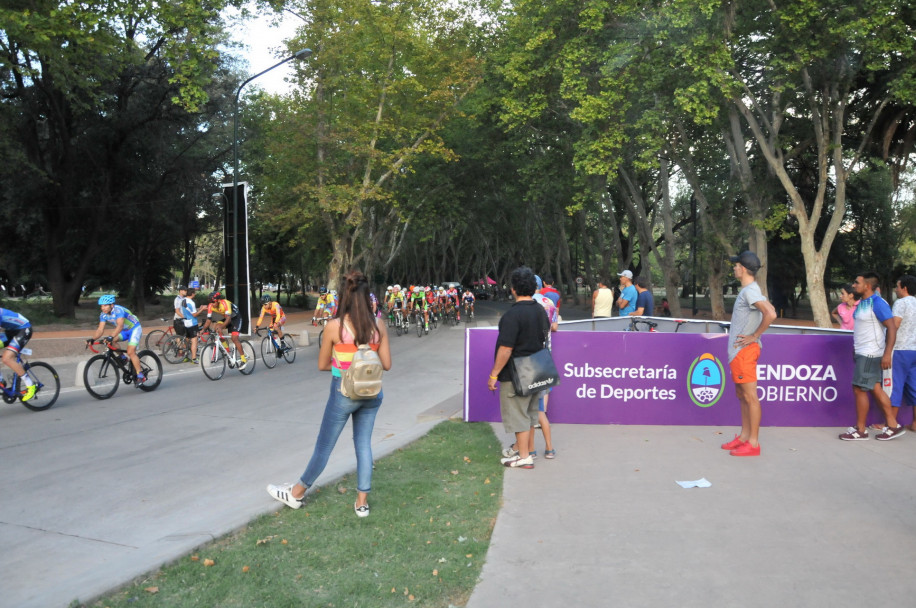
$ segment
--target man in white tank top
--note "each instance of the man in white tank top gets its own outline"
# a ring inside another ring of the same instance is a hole
[[[592,318],[607,317],[611,317],[613,302],[613,293],[606,285],[606,280],[600,277],[597,281],[598,288],[593,292],[592,313]]]

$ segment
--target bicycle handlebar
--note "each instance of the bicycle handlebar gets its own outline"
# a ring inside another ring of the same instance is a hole
[[[99,351],[92,347],[97,344],[105,344],[110,347],[111,342],[113,338],[110,336],[104,336],[98,340],[94,340],[90,338],[86,340],[86,348],[90,350],[94,353],[99,355]]]

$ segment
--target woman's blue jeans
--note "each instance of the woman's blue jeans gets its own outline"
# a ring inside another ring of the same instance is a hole
[[[357,491],[370,492],[373,464],[371,438],[375,419],[383,397],[381,392],[376,398],[367,400],[352,400],[343,396],[340,392],[341,377],[333,376],[328,401],[324,412],[320,429],[313,454],[299,481],[305,486],[310,488],[325,468],[334,447],[348,419],[353,416],[353,438],[357,462]]]

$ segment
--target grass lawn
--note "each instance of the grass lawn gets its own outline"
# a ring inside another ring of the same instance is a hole
[[[503,467],[499,463],[500,445],[489,424],[450,421],[437,425],[427,436],[375,463],[370,517],[359,519],[351,508],[355,499],[355,472],[310,495],[299,511],[284,507],[277,513],[261,517],[238,532],[197,549],[193,553],[92,604],[98,607],[311,607],[462,606],[468,600],[481,571],[501,499]]]

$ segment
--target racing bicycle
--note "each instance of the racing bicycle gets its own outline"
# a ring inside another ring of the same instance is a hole
[[[254,370],[256,363],[256,357],[254,348],[249,340],[240,340],[241,345],[247,361],[244,365],[233,341],[228,340],[219,333],[214,340],[203,349],[199,355],[200,365],[205,375],[211,380],[218,380],[223,377],[227,366],[234,369],[238,369],[243,375],[250,375]]]
[[[261,349],[262,359],[266,367],[271,368],[275,367],[280,358],[286,359],[287,363],[292,364],[296,357],[296,346],[295,341],[292,335],[288,333],[285,334],[282,340],[278,339],[274,330],[269,327],[265,329],[260,328],[256,330],[257,335],[261,336],[263,331],[268,333],[261,341]]]
[[[87,340],[87,348],[96,354],[88,360],[83,372],[84,386],[92,397],[102,400],[109,398],[116,392],[121,381],[128,385],[132,384],[144,392],[151,392],[160,385],[162,377],[162,365],[158,356],[151,350],[147,349],[137,352],[141,369],[145,376],[144,382],[138,382],[136,370],[125,351],[114,346],[109,335],[97,341]],[[106,351],[101,353],[93,347],[97,345],[103,345]]]
[[[60,380],[56,371],[51,365],[43,362],[31,362],[22,360],[21,355],[31,355],[32,351],[28,348],[23,348],[21,352],[17,354],[17,363],[21,364],[26,373],[37,388],[35,394],[30,400],[21,402],[25,407],[34,411],[41,411],[49,409],[57,400],[60,390]],[[21,397],[21,378],[14,373],[8,382],[0,382],[0,395],[5,403],[11,404]]]

